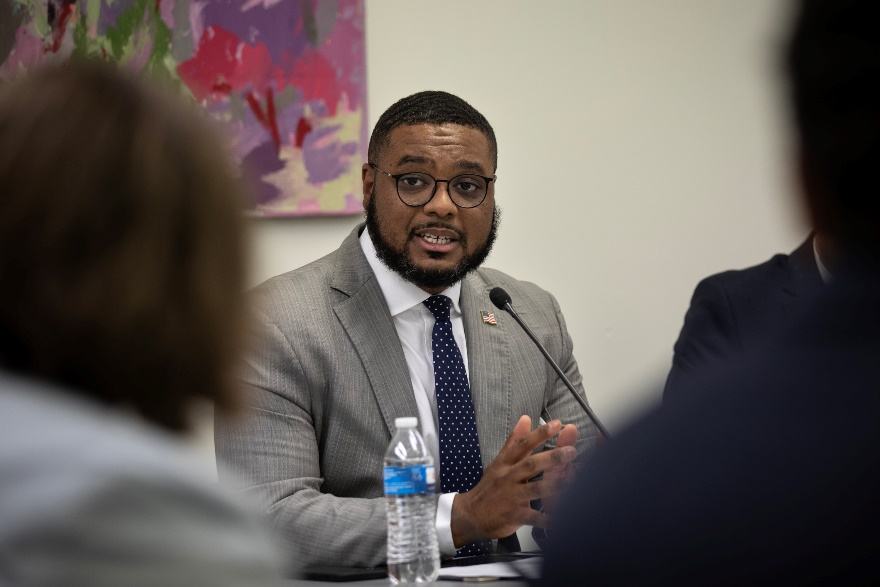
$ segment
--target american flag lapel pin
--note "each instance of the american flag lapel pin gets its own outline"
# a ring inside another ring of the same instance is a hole
[[[484,323],[492,325],[497,325],[497,322],[494,313],[490,311],[480,310],[481,317]]]

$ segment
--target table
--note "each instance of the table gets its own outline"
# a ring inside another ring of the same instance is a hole
[[[504,574],[512,570],[529,575],[536,575],[539,571],[541,560],[539,551],[483,555],[474,557],[444,561],[440,573],[442,575],[470,569],[477,573],[483,573],[487,575]],[[289,579],[283,584],[292,587],[302,587],[323,585],[325,587],[342,582],[298,579]],[[386,586],[391,585],[390,578],[381,578],[357,580],[343,582],[359,586]],[[529,585],[527,577],[519,579],[504,578],[505,587],[523,587]],[[439,580],[423,585],[452,586],[461,586],[462,580]],[[329,567],[321,571],[335,576],[339,570],[346,571],[337,567]],[[499,583],[501,579],[494,581],[484,581],[488,583]]]
[[[377,579],[362,581],[345,582],[337,583],[333,582],[313,581],[296,579],[285,581],[281,584],[285,587],[329,587],[335,585],[343,586],[350,585],[353,587],[387,587],[391,584],[389,579]],[[484,585],[499,585],[505,587],[528,587],[529,583],[525,579],[519,580],[514,580],[507,579],[497,581],[482,583]],[[449,587],[461,587],[466,584],[460,581],[437,581],[430,583],[421,583],[420,585],[428,586]]]

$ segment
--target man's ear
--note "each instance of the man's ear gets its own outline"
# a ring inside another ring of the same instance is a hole
[[[369,203],[369,200],[373,192],[374,183],[376,175],[369,163],[364,163],[362,167],[362,184],[363,206],[365,211]]]

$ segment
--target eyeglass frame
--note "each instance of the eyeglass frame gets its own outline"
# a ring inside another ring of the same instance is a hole
[[[466,173],[455,176],[447,180],[437,179],[425,172],[409,172],[398,174],[392,174],[380,168],[374,163],[371,162],[368,164],[378,171],[395,180],[395,189],[401,202],[410,207],[419,207],[427,205],[437,193],[438,182],[447,183],[447,193],[450,199],[458,208],[467,209],[472,209],[480,206],[485,200],[489,192],[491,182],[496,180],[498,176],[488,177],[473,173]],[[460,177],[468,177],[466,176],[482,178],[486,183],[486,190],[481,201],[472,206],[463,206],[459,204],[453,196],[449,189],[450,182]],[[411,204],[405,201],[400,194],[399,185],[399,181],[402,177],[416,173],[429,177],[434,181],[434,185],[431,195],[425,202],[418,204]]]

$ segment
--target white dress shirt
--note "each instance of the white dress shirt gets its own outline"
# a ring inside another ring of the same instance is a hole
[[[422,303],[431,295],[415,285],[405,280],[385,265],[378,257],[368,232],[365,228],[360,236],[361,246],[381,288],[400,339],[412,383],[422,436],[439,472],[439,447],[432,344],[432,332],[435,321],[433,314]],[[441,495],[438,502],[436,525],[439,549],[442,556],[452,556],[456,553],[451,530],[451,511],[455,493]],[[468,367],[467,349],[460,303],[461,282],[459,282],[440,293],[453,300],[450,312],[453,334],[461,352],[466,371]]]

